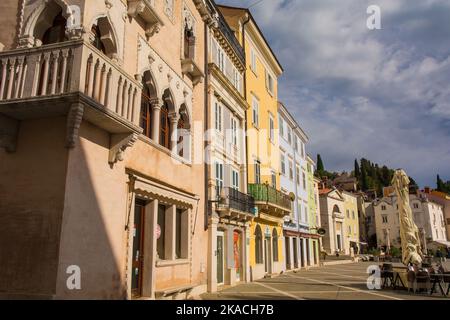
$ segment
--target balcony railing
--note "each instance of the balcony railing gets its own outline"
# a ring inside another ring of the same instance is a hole
[[[139,122],[139,111],[141,92],[141,84],[126,73],[115,63],[101,53],[91,45],[80,40],[27,49],[22,49],[0,52],[0,103],[19,101],[25,99],[44,97],[48,98],[75,93],[80,93],[90,98],[103,108],[138,126]]]
[[[255,211],[255,202],[253,197],[232,188],[220,188],[216,187],[216,192],[218,203],[218,208],[224,208],[236,210],[242,212],[248,213],[254,215]]]
[[[282,208],[287,211],[291,211],[291,200],[289,196],[283,193],[268,185],[264,184],[248,184],[248,190],[249,194],[254,197],[256,203],[263,202],[269,205],[274,205]]]

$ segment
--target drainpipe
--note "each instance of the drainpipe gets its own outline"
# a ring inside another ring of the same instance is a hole
[[[204,35],[205,41],[204,39],[205,44],[204,57],[205,60],[204,65],[205,75],[204,98],[204,133],[206,133],[208,129],[209,117],[209,98],[208,89],[209,81],[208,58],[208,30],[209,26],[206,22],[204,25]],[[205,198],[204,203],[205,209],[204,230],[207,231],[209,223],[210,209],[208,183],[209,178],[208,175],[208,165],[204,158],[204,173],[205,177],[204,181],[205,193]],[[204,145],[204,150],[207,150],[208,144],[207,140],[205,138]]]
[[[244,98],[246,102],[247,100],[247,79],[246,70],[247,66],[246,59],[245,38],[245,26],[250,20],[250,16],[247,16],[247,20],[242,24],[242,45],[244,53],[244,62],[245,66],[244,77]],[[247,131],[248,119],[247,110],[245,113],[245,129],[244,127],[245,133],[245,158],[244,160],[247,167],[246,173],[247,172],[245,179],[246,179],[247,191],[248,194],[249,175],[248,158],[248,138]]]

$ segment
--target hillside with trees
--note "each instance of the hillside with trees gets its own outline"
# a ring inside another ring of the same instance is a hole
[[[450,195],[450,181],[444,182],[440,177],[440,175],[437,175],[437,183],[436,190],[442,192],[444,192]]]
[[[350,175],[354,177],[358,180],[358,189],[362,191],[376,190],[378,195],[382,195],[382,191],[383,187],[390,186],[395,170],[387,167],[386,164],[382,166],[369,160],[362,158],[359,162],[356,158],[353,165],[354,168]],[[321,178],[326,177],[329,179],[333,180],[340,175],[340,173],[334,172],[330,172],[325,169],[324,162],[319,154],[317,157],[317,168],[316,175]],[[418,187],[414,179],[410,177],[410,188],[417,189]]]

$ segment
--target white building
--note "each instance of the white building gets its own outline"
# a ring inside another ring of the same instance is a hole
[[[285,269],[288,270],[311,266],[314,260],[312,253],[309,234],[308,192],[307,187],[307,158],[305,146],[309,139],[305,133],[283,104],[279,103],[278,110],[279,117],[280,165],[280,181],[281,191],[288,194],[292,194],[295,198],[292,206],[291,215],[286,218],[284,224],[284,237]]]
[[[445,242],[447,241],[445,228],[443,206],[429,200],[425,194],[410,194],[410,204],[413,214],[413,218],[420,232],[422,244],[426,238],[427,243],[434,242]],[[373,202],[377,240],[378,247],[389,246],[401,247],[400,228],[397,199],[395,195],[378,199]],[[390,243],[387,242],[389,238]]]
[[[223,16],[211,1],[210,4],[211,14],[217,18],[217,23],[209,25],[208,32],[208,75],[207,80],[208,94],[208,123],[209,135],[207,153],[208,170],[207,179],[211,211],[209,215],[208,254],[208,292],[215,292],[218,286],[227,285],[233,285],[239,282],[250,281],[250,274],[249,255],[250,247],[248,243],[250,222],[254,217],[254,203],[253,198],[247,195],[247,181],[245,135],[245,114],[248,107],[244,97],[243,76],[245,69],[245,63],[244,50],[235,39]]]

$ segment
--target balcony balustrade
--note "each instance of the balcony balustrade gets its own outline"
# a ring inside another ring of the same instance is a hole
[[[91,102],[97,109],[129,125],[138,127],[141,95],[141,84],[135,79],[131,77],[114,62],[105,56],[90,44],[79,40],[28,49],[18,49],[4,52],[0,52],[0,105],[15,105],[25,102],[35,101],[41,104],[41,108],[48,108],[49,113],[52,108],[50,101],[76,94],[81,95],[87,103]],[[16,106],[12,108],[0,108],[0,113],[8,115],[19,120],[32,116],[30,108]],[[60,106],[60,114],[66,111],[64,106]],[[126,131],[116,128],[117,132]],[[44,100],[50,103],[43,105]],[[110,128],[114,134],[114,128]]]
[[[289,196],[266,184],[248,184],[248,192],[255,200],[256,205],[263,207],[263,210],[268,210],[268,213],[283,217],[290,214],[292,201]]]
[[[71,148],[75,146],[78,130],[83,119],[111,133],[111,141],[109,162],[112,164],[123,159],[123,152],[137,140],[137,134],[142,132],[139,122],[142,86],[140,82],[129,75],[114,62],[84,40],[74,40],[45,46],[0,52],[0,124],[4,129],[0,134],[0,148],[4,148],[9,152],[15,152],[19,123],[22,120],[48,117],[67,116],[66,147]]]
[[[249,217],[247,218],[253,218],[255,214],[255,202],[253,197],[247,194],[245,194],[233,188],[228,187],[226,188],[220,188],[216,187],[216,194],[218,202],[218,210],[225,210],[230,212],[230,215],[233,215],[233,211],[236,215],[240,213]]]

